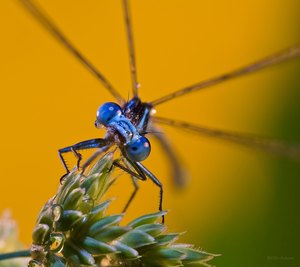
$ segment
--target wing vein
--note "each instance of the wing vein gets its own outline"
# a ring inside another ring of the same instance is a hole
[[[115,89],[112,85],[104,76],[101,72],[97,70],[95,66],[73,45],[61,31],[50,19],[46,14],[34,1],[30,0],[18,0],[29,13],[38,21],[39,21],[42,26],[55,38],[71,53],[99,80],[102,84],[117,100],[122,105],[125,101],[121,95]]]
[[[243,67],[210,79],[202,81],[193,85],[186,87],[159,98],[151,102],[152,105],[156,106],[160,104],[164,103],[173,99],[187,94],[193,92],[207,88],[241,76],[255,72],[274,65],[300,56],[300,45],[296,45],[280,52],[253,63]]]
[[[158,117],[154,117],[153,121],[167,125],[187,130],[204,136],[216,138],[228,141],[234,143],[244,145],[253,148],[280,155],[294,159],[298,161],[300,160],[300,144],[289,144],[277,139],[270,138],[244,133],[222,130],[220,129],[210,128],[181,121]]]

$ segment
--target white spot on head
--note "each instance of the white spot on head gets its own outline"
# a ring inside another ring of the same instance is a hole
[[[150,114],[152,115],[156,114],[157,110],[156,112],[156,109],[153,108],[153,110],[152,108]]]
[[[145,148],[148,148],[149,147],[149,143],[147,142],[145,142],[144,145]]]

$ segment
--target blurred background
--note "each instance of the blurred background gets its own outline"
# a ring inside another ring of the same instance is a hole
[[[57,155],[57,149],[88,139],[102,137],[104,133],[94,128],[94,123],[97,107],[105,102],[114,100],[98,81],[87,71],[23,9],[16,0],[1,0],[0,5],[0,80],[1,148],[0,158],[1,181],[0,212],[8,207],[19,224],[21,240],[29,246],[31,239],[31,232],[40,208],[56,191],[64,171]],[[187,171],[187,186],[180,190],[176,189],[170,176],[168,161],[157,144],[152,141],[152,154],[144,163],[163,183],[165,191],[164,208],[170,211],[165,219],[170,231],[187,231],[180,241],[191,243],[209,252],[223,254],[212,262],[217,266],[299,266],[300,247],[299,210],[300,197],[299,162],[200,136],[169,127],[163,127]],[[141,1],[131,0],[131,8],[137,61],[138,77],[141,84],[140,95],[144,101],[150,101],[173,91],[252,62],[300,42],[299,29],[300,5],[298,0],[277,1],[271,0],[220,1],[176,0],[147,0]],[[157,107],[157,115],[222,129],[245,132],[274,137],[294,143],[300,143],[300,98],[299,59],[288,62],[230,82],[165,103]],[[69,38],[98,68],[126,98],[131,97],[131,84],[125,31],[120,0],[76,1],[43,0],[38,2]],[[126,216],[127,221],[135,216],[158,210],[158,190],[150,181],[140,182],[141,189]],[[112,194],[118,197],[110,212],[120,212],[133,189],[129,177],[124,174],[119,179]]]

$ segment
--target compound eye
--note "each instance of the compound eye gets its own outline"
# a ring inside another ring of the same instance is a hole
[[[98,110],[97,111],[96,120],[96,124],[101,124],[105,126],[109,126],[108,125],[112,119],[122,114],[122,110],[120,106],[115,103],[111,102],[107,102],[100,106]]]
[[[126,153],[130,160],[137,162],[143,161],[144,160],[149,156],[151,149],[150,143],[147,138],[141,136],[137,139],[136,139],[132,142],[126,145],[125,148]]]

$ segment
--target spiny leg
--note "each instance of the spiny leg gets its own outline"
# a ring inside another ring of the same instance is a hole
[[[145,174],[145,175],[151,179],[154,184],[160,188],[160,192],[159,207],[159,211],[161,211],[163,210],[162,206],[163,202],[163,187],[161,183],[155,175],[147,169],[144,165],[139,162],[136,162],[136,163],[139,167]],[[162,217],[162,223],[164,223],[164,214]]]
[[[71,152],[73,152],[73,153],[77,159],[77,168],[79,169],[80,162],[82,158],[80,153],[76,152],[79,150],[97,148],[101,148],[110,145],[110,141],[109,141],[105,139],[99,138],[97,139],[93,139],[84,141],[76,144],[72,146],[67,147],[60,149],[59,149],[58,153],[64,167],[65,167],[66,172],[67,173],[62,176],[61,181],[70,171],[63,156],[63,154]],[[84,165],[83,167],[84,167],[88,167]],[[84,172],[84,168],[83,169]]]
[[[80,168],[80,163],[82,159],[82,155],[78,152],[77,151],[73,146],[71,149],[71,151],[72,151],[74,155],[77,160],[77,165],[76,163],[77,169],[78,171]]]
[[[131,176],[132,184],[133,182],[134,189],[129,198],[122,212],[125,213],[133,200],[135,197],[139,189],[139,185],[138,182],[135,177]]]
[[[134,177],[143,181],[145,181],[147,179],[144,173],[139,169],[136,169],[139,167],[129,164],[138,172],[136,173],[129,168],[124,166],[123,165],[119,163],[119,160],[115,160],[113,163],[113,165],[121,169],[129,174]]]

